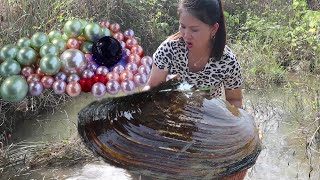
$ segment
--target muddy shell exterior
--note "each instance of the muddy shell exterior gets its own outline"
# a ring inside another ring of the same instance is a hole
[[[144,92],[122,97],[103,99],[92,103],[79,112],[78,121],[78,131],[83,141],[89,149],[105,159],[109,163],[147,177],[165,179],[217,179],[235,174],[254,165],[261,150],[261,141],[253,117],[244,110],[233,107],[222,99],[208,97],[209,92],[190,89],[187,84],[176,81],[169,81],[150,91]]]

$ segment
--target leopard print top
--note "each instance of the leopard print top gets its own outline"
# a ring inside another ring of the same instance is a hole
[[[163,69],[167,71],[172,75],[178,75],[184,80],[200,89],[203,88],[208,89],[209,87],[212,96],[217,97],[222,96],[222,85],[226,89],[230,90],[235,89],[241,87],[243,80],[240,70],[240,66],[235,55],[232,52],[229,47],[226,46],[222,57],[220,61],[213,61],[213,58],[210,58],[209,61],[201,71],[195,72],[190,72],[188,66],[188,49],[186,44],[182,38],[176,40],[166,40],[161,44],[153,55],[153,59],[155,64],[159,69]]]

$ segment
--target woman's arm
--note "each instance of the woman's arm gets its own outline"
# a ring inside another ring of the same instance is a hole
[[[231,104],[235,106],[235,107],[242,108],[242,92],[241,88],[239,88],[232,90],[227,90],[226,88],[225,92],[225,96],[227,101]]]
[[[150,77],[146,85],[143,89],[144,90],[150,90],[148,89],[153,88],[157,86],[161,83],[166,81],[166,78],[168,74],[168,71],[164,70],[165,69],[160,69],[154,64],[153,64],[151,72]]]

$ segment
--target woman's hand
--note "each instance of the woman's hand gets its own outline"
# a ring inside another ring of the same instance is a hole
[[[153,64],[150,77],[146,85],[143,89],[143,91],[148,90],[157,86],[161,83],[166,81],[166,78],[168,74],[168,71],[163,69],[159,69],[155,64]]]
[[[239,88],[232,90],[227,90],[226,88],[225,92],[225,96],[227,101],[231,104],[238,108],[242,108],[242,89],[240,88]]]

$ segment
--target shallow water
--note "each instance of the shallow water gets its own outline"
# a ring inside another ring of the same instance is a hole
[[[291,92],[287,92],[283,89],[275,89],[262,92],[257,91],[248,93],[245,95],[247,111],[254,115],[255,119],[260,130],[262,131],[264,148],[261,153],[255,166],[250,171],[246,179],[267,180],[279,179],[283,180],[290,179],[305,179],[320,180],[320,159],[319,148],[318,152],[312,151],[306,146],[316,129],[320,125],[320,121],[315,119],[316,114],[312,110],[313,99],[310,94],[301,92],[296,96]],[[314,144],[312,147],[316,148]]]
[[[315,121],[315,115],[312,109],[313,100],[309,93],[299,93],[295,97],[292,92],[287,92],[282,89],[268,89],[270,90],[245,92],[244,100],[245,109],[254,116],[262,135],[263,145],[263,149],[255,166],[248,173],[246,180],[301,179],[309,179],[316,180],[320,179],[320,157],[318,153],[305,147],[307,142],[315,131],[319,122]],[[89,95],[84,95],[76,98],[70,103],[53,112],[47,112],[39,116],[33,120],[26,120],[20,124],[13,138],[15,142],[26,141],[30,141],[34,142],[39,141],[60,141],[77,136],[76,126],[77,114],[79,110],[95,99]],[[123,169],[117,168],[101,161],[95,161],[86,164],[67,168],[49,168],[37,169],[27,174],[19,176],[22,179],[41,179],[44,177],[51,179],[68,179],[72,180],[79,179],[120,179],[140,179],[139,175],[133,175],[129,172]]]

